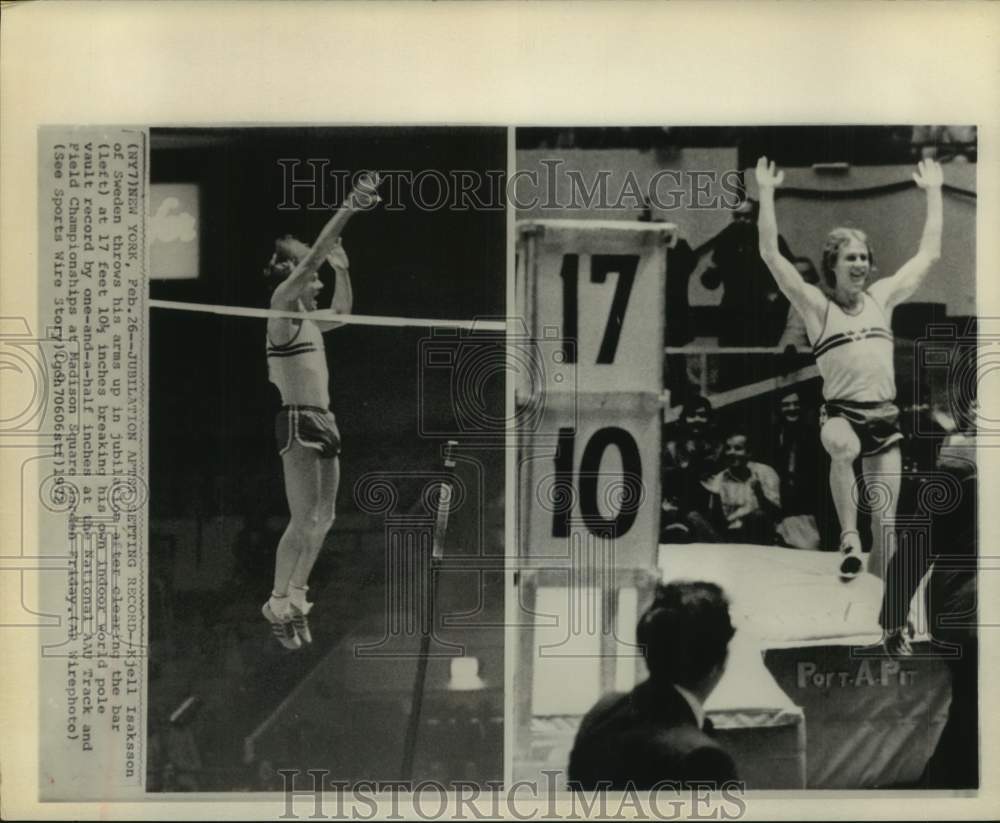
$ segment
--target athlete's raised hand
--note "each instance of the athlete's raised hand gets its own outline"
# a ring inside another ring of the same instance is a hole
[[[345,269],[349,269],[349,260],[345,250],[339,238],[328,255],[327,260],[335,267],[339,267]]]
[[[943,183],[943,174],[942,169],[939,163],[932,159],[924,159],[919,162],[917,171],[912,174],[913,178],[918,187],[922,189],[935,188],[940,188]]]
[[[784,179],[784,172],[776,170],[776,165],[772,160],[769,164],[767,157],[760,157],[757,163],[756,170],[756,180],[759,188],[775,188],[781,185]]]

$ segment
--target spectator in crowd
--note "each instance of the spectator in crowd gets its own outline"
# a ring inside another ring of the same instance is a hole
[[[677,436],[666,441],[664,448],[667,467],[692,467],[701,472],[713,473],[721,454],[721,445],[717,439],[714,410],[710,401],[702,395],[693,395],[686,400],[681,409]]]
[[[780,479],[772,467],[750,460],[748,436],[743,429],[735,429],[726,437],[722,460],[728,465],[703,485],[711,493],[710,512],[722,540],[731,543],[752,543],[770,545],[776,543],[776,526],[781,513]]]
[[[805,322],[797,309],[789,304],[784,330],[778,342],[778,347],[785,351],[790,347],[798,351],[811,351],[811,345],[806,332]],[[817,269],[810,259],[806,257],[796,257],[793,262],[794,266],[800,273],[806,283],[820,287],[820,279]]]
[[[779,396],[779,418],[775,433],[773,465],[779,476],[781,508],[784,516],[777,531],[785,544],[796,548],[815,549],[819,547],[820,537],[816,516],[821,488],[825,480],[825,472],[821,471],[821,461],[818,428],[805,418],[800,393],[793,389]]]
[[[702,285],[713,290],[722,285],[724,290],[720,306],[720,320],[719,345],[726,346],[767,347],[776,345],[784,327],[789,304],[776,285],[758,251],[757,202],[751,199],[743,200],[733,211],[731,223],[712,240],[712,263],[701,275]],[[778,242],[783,255],[791,258],[791,252],[782,236]]]
[[[601,699],[583,718],[570,755],[568,774],[572,790],[649,790],[668,781],[682,787],[704,782],[718,787],[737,778],[734,760],[714,738],[712,725],[702,706],[722,677],[728,656],[728,645],[734,633],[725,596],[716,584],[700,582],[676,582],[658,586],[652,605],[641,615],[636,637],[645,657],[650,677],[627,694],[611,694]]]
[[[688,399],[682,408],[677,435],[673,438],[665,438],[662,459],[662,496],[661,543],[690,542],[714,542],[715,535],[707,520],[709,498],[703,483],[718,472],[722,447],[715,434],[713,409],[710,402],[699,394]]]
[[[814,510],[814,484],[811,479],[816,473],[817,437],[804,419],[801,397],[797,390],[792,389],[779,396],[779,420],[776,430],[775,467],[779,474],[782,505],[785,514],[810,513]]]

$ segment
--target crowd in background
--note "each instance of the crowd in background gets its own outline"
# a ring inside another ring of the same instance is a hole
[[[747,543],[807,549],[836,549],[838,525],[828,485],[829,458],[820,443],[818,402],[812,402],[813,392],[790,386],[773,394],[771,419],[758,420],[757,428],[747,427],[745,410],[735,408],[716,411],[705,397],[694,394],[687,399],[677,420],[663,427],[661,463],[661,543]],[[898,515],[915,512],[920,487],[951,448],[975,436],[975,401],[972,397],[967,408],[950,420],[935,412],[927,402],[904,401],[900,421],[903,432],[903,470]],[[866,527],[863,507],[860,527]]]
[[[767,442],[760,442],[741,422],[720,419],[707,399],[696,394],[686,402],[675,425],[665,427],[662,460],[662,496],[661,543],[708,542],[778,544],[803,548],[819,548],[822,532],[830,531],[829,515],[830,509],[824,487],[827,468],[820,444],[814,410],[803,410],[799,392],[791,390],[780,396],[775,422]]]

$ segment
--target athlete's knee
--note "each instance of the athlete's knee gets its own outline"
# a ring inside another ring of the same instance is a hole
[[[308,515],[301,513],[295,513],[293,512],[290,517],[287,528],[290,531],[301,537],[308,537],[312,531],[313,527],[313,519]]]
[[[336,519],[334,511],[328,511],[317,516],[315,527],[317,534],[323,538],[331,529]]]
[[[849,429],[845,429],[828,425],[821,432],[821,442],[833,461],[842,462],[852,462],[857,459],[860,454],[860,443],[856,435]]]
[[[860,448],[858,444],[847,442],[837,442],[827,445],[827,452],[833,461],[839,463],[853,463],[858,457],[860,453]]]
[[[316,510],[308,520],[308,532],[310,537],[314,540],[323,540],[332,527],[335,517],[333,511],[322,511]]]

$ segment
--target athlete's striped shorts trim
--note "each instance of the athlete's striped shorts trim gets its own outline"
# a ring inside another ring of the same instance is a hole
[[[829,419],[839,417],[845,419],[850,425],[859,439],[863,457],[882,453],[904,439],[898,424],[899,408],[891,402],[863,402],[840,400],[830,400],[823,405],[820,416],[820,426],[824,425]]]
[[[305,447],[317,450],[323,458],[333,458],[341,453],[341,439],[334,415],[329,410],[314,406],[291,405],[282,407],[276,418],[275,430],[280,455],[285,453],[296,442]]]

